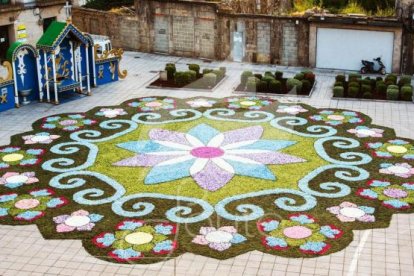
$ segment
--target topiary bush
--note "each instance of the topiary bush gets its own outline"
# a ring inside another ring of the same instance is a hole
[[[349,74],[349,82],[353,82],[356,81],[356,82],[360,80],[361,79],[361,75],[360,74],[352,73],[353,74]]]
[[[385,79],[385,83],[388,85],[396,85],[397,83],[397,75],[393,74],[390,74],[386,76]]]
[[[334,83],[334,87],[339,86],[343,87],[344,86],[344,82],[337,81]]]
[[[197,76],[200,74],[200,66],[197,64],[189,64],[188,67],[189,70],[195,71]]]
[[[167,79],[170,80],[174,80],[174,76],[176,72],[176,69],[175,64],[168,63],[165,67],[165,71],[167,72]]]
[[[411,85],[411,77],[409,76],[401,76],[399,82],[398,80],[398,85],[401,87],[407,85]]]
[[[217,81],[217,75],[213,73],[208,73],[203,75],[202,80],[203,85],[209,88],[214,87]]]
[[[188,78],[190,83],[195,81],[197,78],[197,72],[192,70],[189,70],[185,72],[188,76]]]
[[[253,73],[250,71],[244,71],[243,73],[242,71],[241,78],[241,85],[244,86],[246,85],[248,79],[253,76]]]
[[[412,101],[413,99],[413,88],[410,86],[403,86],[401,89],[401,99],[405,101]]]
[[[273,73],[269,71],[266,71],[264,74],[265,78],[267,76],[273,77],[274,78],[275,77]]]
[[[361,87],[361,91],[363,95],[368,92],[368,93],[372,93],[372,90],[371,85],[369,85],[363,84]]]
[[[224,78],[225,74],[226,73],[221,70],[213,70],[212,73],[216,74],[217,78],[217,81],[219,81]]]
[[[255,74],[253,75],[260,80],[263,78],[262,74],[257,73]]]
[[[306,79],[302,80],[302,91],[310,91],[312,87],[312,84],[310,80]]]
[[[294,90],[292,89],[296,88],[296,92],[299,93],[302,91],[302,82],[299,80],[295,78],[290,78],[292,79],[288,79],[286,83],[287,89],[289,91]]]
[[[262,79],[262,81],[265,81],[267,83],[271,83],[269,82],[275,80],[275,78],[274,77],[269,75],[265,75]]]
[[[367,78],[361,80],[361,85],[371,85],[371,80],[368,76]]]
[[[294,78],[295,79],[300,80],[300,81],[304,79],[305,77],[306,76],[302,73],[299,73],[295,75]]]
[[[312,83],[314,83],[316,78],[316,75],[312,72],[308,71],[304,73],[304,79],[305,79],[311,82]]]
[[[179,86],[184,86],[189,84],[190,82],[190,74],[187,73],[189,72],[176,72],[174,76],[175,83]]]
[[[386,94],[387,94],[387,100],[398,100],[399,98],[399,91],[397,87],[397,89],[388,87]]]
[[[335,79],[337,81],[335,82],[340,82],[345,83],[346,79],[346,76],[344,75],[337,75]]]
[[[277,80],[281,80],[283,77],[283,72],[281,71],[276,71],[275,73],[275,77]]]
[[[334,97],[344,97],[344,88],[341,86],[335,86],[333,90],[333,93]]]
[[[352,81],[354,82],[350,82],[348,85],[348,87],[355,87],[359,89],[360,88],[360,84],[358,82]]]
[[[257,92],[267,92],[268,88],[268,83],[262,79],[263,80],[261,80],[258,82],[256,88],[257,86]]]
[[[378,93],[382,95],[386,95],[387,86],[384,81],[378,81],[376,84],[376,89]]]
[[[213,72],[213,69],[209,69],[205,68],[207,69],[203,69],[202,74],[203,72],[203,75]]]
[[[257,84],[260,80],[255,77],[249,77],[246,83],[246,90],[250,92],[254,92],[257,91]]]
[[[354,87],[349,87],[348,90],[347,96],[351,98],[357,98],[359,94],[359,87],[356,87],[352,86]]]
[[[282,90],[282,85],[280,81],[278,80],[271,80],[268,84],[268,91],[271,93],[280,94]]]
[[[363,92],[362,98],[367,99],[372,99],[373,98],[373,94],[370,92],[365,92],[364,94]]]

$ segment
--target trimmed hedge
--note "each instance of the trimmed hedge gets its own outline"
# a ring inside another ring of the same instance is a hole
[[[335,86],[337,87],[334,87],[333,91],[334,97],[344,97],[344,87],[340,86]]]

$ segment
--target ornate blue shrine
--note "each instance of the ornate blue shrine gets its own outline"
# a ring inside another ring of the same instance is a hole
[[[62,93],[76,93],[91,96],[91,87],[116,81],[127,76],[127,72],[119,69],[120,62],[123,53],[123,49],[114,49],[110,51],[104,51],[101,55],[97,54],[92,36],[81,32],[69,22],[53,22],[36,44],[36,48],[31,45],[17,42],[10,47],[7,53],[8,62],[3,65],[9,71],[7,77],[0,78],[0,111],[27,104],[36,100],[60,104]]]

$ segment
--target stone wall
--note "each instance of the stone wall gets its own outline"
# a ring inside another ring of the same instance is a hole
[[[315,66],[316,62],[316,27],[314,18],[239,14],[233,14],[221,9],[214,3],[208,2],[173,0],[166,1],[154,0],[140,0],[135,2],[137,17],[130,17],[111,13],[77,8],[73,10],[74,23],[86,32],[107,35],[111,38],[115,47],[146,52],[154,52],[180,56],[221,60],[235,60],[239,59],[246,62],[275,64],[287,66],[300,66],[304,67]],[[357,18],[339,18],[331,18],[336,27],[366,30],[389,31],[391,27],[395,35],[393,68],[395,72],[399,72],[401,67],[406,73],[412,71],[413,57],[413,35],[408,32],[403,33],[402,25],[396,20],[384,20]],[[235,36],[242,39],[242,49],[237,48],[240,44],[233,42]],[[347,23],[340,22],[347,19]]]
[[[76,26],[81,30],[88,33],[109,36],[114,47],[118,48],[123,48],[127,50],[138,50],[140,44],[138,19],[134,16],[130,16],[120,15],[113,13],[81,8],[73,8],[72,15],[72,20],[75,26]]]

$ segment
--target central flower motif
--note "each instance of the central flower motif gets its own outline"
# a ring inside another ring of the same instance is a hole
[[[270,180],[276,180],[275,176],[266,165],[284,164],[302,162],[306,160],[297,157],[282,153],[278,151],[296,143],[295,141],[277,140],[264,140],[260,139],[263,133],[263,127],[256,126],[233,130],[222,133],[207,124],[201,124],[191,129],[187,134],[163,129],[153,129],[148,133],[151,140],[135,141],[119,144],[118,146],[138,154],[133,157],[114,163],[118,166],[139,167],[153,167],[145,179],[145,184],[156,184],[175,180],[191,176],[201,188],[211,191],[216,191],[229,182],[234,175],[238,175]]]

